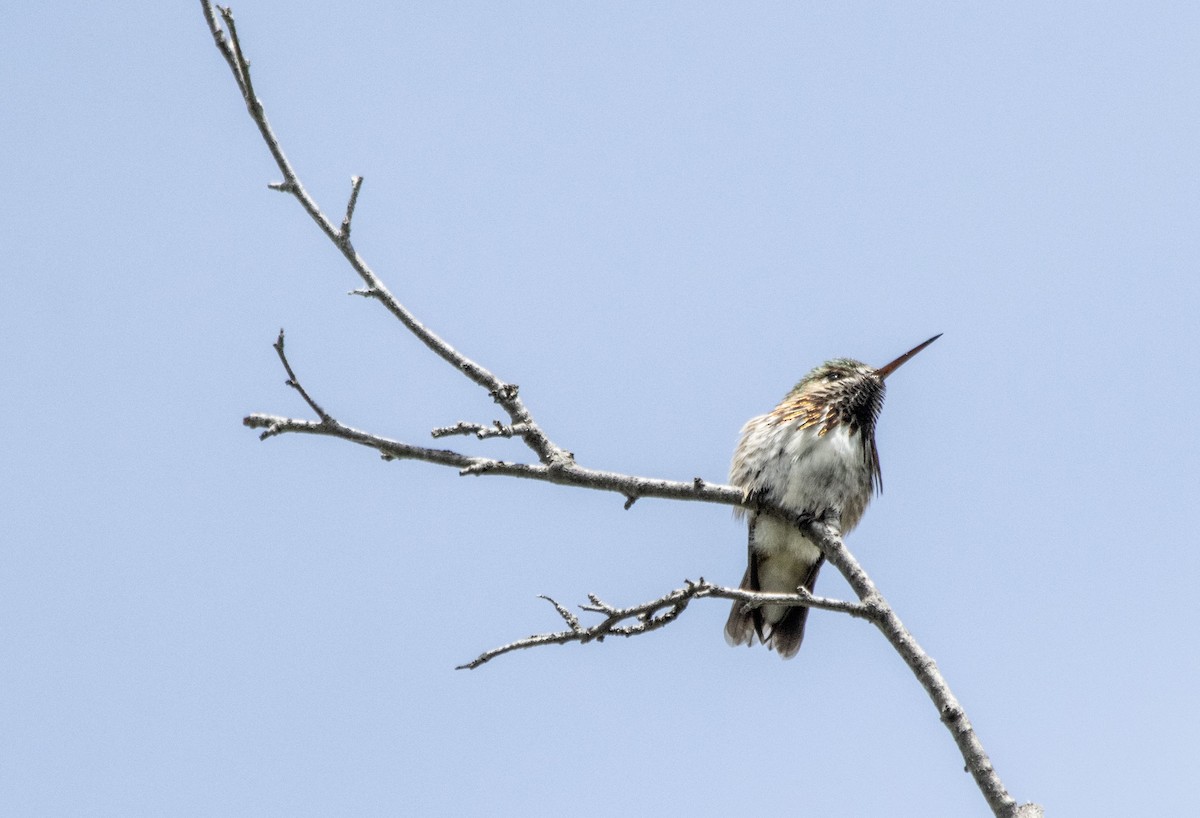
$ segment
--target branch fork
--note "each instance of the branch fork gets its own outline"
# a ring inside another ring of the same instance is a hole
[[[871,613],[862,604],[815,596],[803,588],[794,594],[764,593],[716,585],[701,578],[697,581],[685,580],[683,586],[651,601],[623,608],[606,603],[595,594],[588,594],[589,603],[578,606],[585,612],[601,614],[604,618],[598,623],[589,627],[583,626],[577,616],[562,604],[548,596],[539,597],[550,602],[567,625],[569,630],[538,634],[486,651],[472,661],[461,665],[458,669],[474,669],[505,653],[550,644],[601,642],[609,635],[630,637],[656,630],[673,622],[686,608],[692,599],[713,598],[735,600],[754,608],[766,605],[796,605],[840,612],[870,620]]]

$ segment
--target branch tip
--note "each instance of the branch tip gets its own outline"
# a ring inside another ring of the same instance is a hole
[[[339,241],[344,244],[349,242],[351,230],[351,225],[358,197],[363,181],[363,177],[356,175],[351,178],[352,186],[345,213],[338,236]]]
[[[324,426],[336,427],[340,425],[312,398],[301,384],[288,359],[285,350],[285,334],[282,328],[273,346],[284,368],[288,378],[285,382],[286,386],[296,390],[302,398],[317,415]]]
[[[571,628],[572,632],[579,633],[583,630],[577,617],[567,608],[554,599],[547,595],[539,595],[540,598],[550,603],[556,610],[561,617],[567,624]]]

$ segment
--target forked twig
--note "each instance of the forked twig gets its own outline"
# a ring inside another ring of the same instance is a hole
[[[796,594],[759,593],[715,585],[702,578],[696,582],[686,580],[683,588],[673,590],[655,600],[624,608],[615,607],[604,602],[593,594],[589,595],[590,604],[579,606],[584,611],[603,614],[605,619],[590,627],[582,626],[577,616],[564,606],[548,596],[540,597],[551,603],[568,626],[568,630],[534,635],[486,651],[470,662],[460,665],[457,669],[474,669],[505,653],[550,644],[601,642],[607,636],[636,636],[668,625],[682,613],[692,599],[713,598],[740,600],[752,608],[767,604],[782,605],[799,605],[841,612],[861,618],[871,618],[875,613],[862,604],[813,596],[807,590]],[[632,624],[621,624],[634,619]]]

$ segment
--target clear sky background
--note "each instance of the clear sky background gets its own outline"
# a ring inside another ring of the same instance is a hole
[[[724,480],[738,430],[822,359],[847,355],[879,365],[938,331],[946,335],[893,378],[878,434],[886,487],[848,543],[948,678],[1013,796],[1042,803],[1052,816],[1179,815],[1194,809],[1197,728],[1197,361],[1200,356],[1200,7],[1194,3],[280,3],[235,4],[260,94],[291,158],[323,207],[340,215],[353,174],[366,176],[354,229],[357,247],[409,308],[463,351],[515,383],[549,434],[587,466],[663,478]],[[696,602],[674,626],[643,638],[518,652],[471,673],[453,668],[487,648],[561,624],[539,593],[577,605],[592,591],[618,605],[646,600],[697,576],[735,584],[744,569],[744,534],[726,507],[643,500],[627,512],[615,496],[395,462],[336,440],[292,437],[261,443],[240,421],[250,411],[308,416],[270,349],[281,325],[304,383],[344,423],[421,444],[434,426],[496,418],[490,399],[418,344],[374,303],[344,295],[360,283],[293,201],[265,187],[277,174],[194,3],[34,4],[4,16],[0,172],[5,202],[0,306],[0,810],[9,815],[733,815],[957,816],[989,814],[946,731],[910,672],[869,625],[818,611],[796,660],[724,645],[725,603]],[[527,458],[512,441],[459,441],[465,451]],[[846,597],[845,582],[827,569],[818,590]]]

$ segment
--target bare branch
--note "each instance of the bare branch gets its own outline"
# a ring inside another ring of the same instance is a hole
[[[550,644],[599,642],[609,635],[629,637],[659,629],[676,620],[692,599],[710,598],[740,600],[753,607],[764,605],[802,606],[842,612],[861,618],[871,618],[872,614],[866,606],[856,603],[813,596],[810,592],[791,594],[761,593],[714,585],[701,578],[697,583],[686,580],[683,588],[673,590],[655,600],[624,608],[618,608],[602,601],[594,594],[589,594],[590,604],[580,606],[583,611],[602,614],[605,618],[594,626],[583,628],[576,616],[559,603],[546,596],[569,626],[569,630],[534,635],[487,651],[457,669],[474,669],[505,653]],[[633,624],[621,624],[631,619]]]
[[[244,81],[238,63],[226,38],[222,24],[217,15],[218,9],[223,13],[227,10],[221,7],[214,7],[211,3],[202,1],[202,6],[207,24],[214,39],[215,45],[227,62],[242,93],[246,94]]]
[[[552,604],[558,613],[568,625],[574,633],[582,633],[583,629],[577,617],[564,606],[552,598],[546,595],[542,595],[538,597]]]
[[[430,435],[435,438],[456,435],[474,435],[481,440],[493,437],[499,437],[510,438],[514,436],[521,436],[529,431],[529,427],[523,424],[507,425],[503,424],[499,421],[493,421],[492,426],[464,421],[459,421],[454,426],[440,427],[433,429]]]
[[[227,7],[218,7],[225,25],[228,29],[230,34],[229,44],[232,55],[231,63],[236,64],[236,75],[246,101],[252,105],[258,105],[250,74],[250,64],[243,54],[231,9]]]
[[[451,450],[417,446],[377,435],[345,425],[329,414],[301,383],[285,354],[282,331],[274,346],[288,377],[286,384],[296,390],[318,417],[319,421],[256,413],[243,417],[243,424],[249,428],[265,430],[259,435],[262,440],[288,433],[330,436],[376,450],[387,460],[416,460],[459,469],[461,475],[500,475],[617,493],[627,498],[650,497],[680,500],[697,500],[734,506],[744,502],[743,492],[736,488],[695,480],[687,482],[648,478],[581,467],[572,461],[561,465],[519,463],[469,455]],[[466,433],[477,433],[477,429],[469,424],[460,424]]]
[[[288,376],[286,385],[296,390],[324,423],[331,423],[332,419],[328,414],[308,393],[300,383],[289,362],[285,353],[285,334],[283,329],[281,328],[276,341],[273,345]]]
[[[583,606],[584,610],[606,613],[606,618],[596,625],[586,628],[581,627],[577,618],[557,602],[553,602],[560,615],[569,624],[569,629],[565,631],[535,635],[486,651],[474,660],[458,667],[458,669],[474,669],[500,655],[517,650],[550,644],[564,644],[570,642],[602,641],[607,635],[631,636],[657,629],[674,620],[692,598],[698,594],[699,585],[688,582],[686,587],[669,593],[663,597],[648,603],[623,609],[614,608],[600,604],[592,595],[593,605]],[[635,625],[619,625],[625,619],[636,619]],[[654,613],[668,607],[666,612],[655,618]]]
[[[340,239],[343,244],[350,242],[351,224],[358,197],[363,180],[362,176],[354,176],[352,179],[352,190],[348,201],[345,215],[343,219],[339,233]]]
[[[1013,816],[1019,808],[1004,786],[966,715],[934,661],[911,635],[856,559],[845,546],[838,528],[824,521],[813,521],[800,525],[799,515],[783,514],[793,520],[822,551],[831,564],[840,571],[870,614],[869,618],[909,666],[940,714],[942,721],[949,730],[980,790],[997,816]]]

